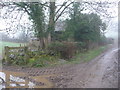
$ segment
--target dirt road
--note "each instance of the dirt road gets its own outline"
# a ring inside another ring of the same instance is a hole
[[[12,67],[3,67],[3,70],[8,70],[10,71],[21,72],[19,71],[29,74],[29,76],[38,76],[42,75],[44,78],[44,75],[49,75],[53,74],[57,76],[53,77],[46,78],[46,79],[53,83],[54,87],[63,88],[117,88],[118,86],[118,75],[117,71],[118,67],[118,49],[114,48],[112,48],[110,49],[101,55],[97,57],[93,60],[89,62],[85,63],[78,64],[72,65],[65,65],[56,67],[48,68],[32,68]]]
[[[61,78],[57,78],[55,79],[62,80],[58,82],[60,83],[54,82],[57,83],[56,86],[56,87],[60,87],[75,88],[117,88],[118,86],[118,70],[117,72],[118,66],[118,60],[117,62],[118,54],[118,49],[114,48],[112,49],[111,49],[105,53],[101,55],[95,59],[87,63],[77,65],[73,67],[73,71],[68,75],[67,74],[65,78],[65,74],[64,76],[63,74]],[[60,79],[63,78],[63,80]],[[71,80],[68,79],[71,78]]]

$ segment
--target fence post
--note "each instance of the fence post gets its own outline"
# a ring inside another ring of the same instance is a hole
[[[22,46],[20,43],[20,48]]]
[[[5,86],[7,89],[10,85],[10,74],[6,73],[4,74],[6,74],[5,78],[5,82],[7,82],[5,85]]]
[[[7,46],[5,46],[5,62],[8,63],[10,59],[9,58],[9,47]]]
[[[26,65],[28,60],[29,60],[28,51],[28,47],[26,47],[24,49],[25,55],[25,59]]]

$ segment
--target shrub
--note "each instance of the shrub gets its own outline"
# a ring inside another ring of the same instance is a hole
[[[83,42],[78,42],[77,41],[76,46],[78,52],[83,52],[86,48],[86,44]]]
[[[52,52],[54,54],[60,54],[60,58],[65,59],[67,59],[72,58],[75,53],[76,49],[76,47],[75,43],[71,42],[53,42],[55,43],[51,43],[48,47],[49,52]]]
[[[56,60],[57,58],[53,56],[46,55],[42,55],[37,58],[31,58],[29,61],[28,66],[37,67],[41,67],[48,66],[48,63],[50,65],[55,64],[53,63],[59,60]]]
[[[48,51],[49,55],[59,55],[62,50],[61,47],[64,47],[64,44],[60,42],[55,42],[51,43],[48,47]]]

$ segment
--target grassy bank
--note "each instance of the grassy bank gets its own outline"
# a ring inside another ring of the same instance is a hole
[[[103,53],[103,51],[108,47],[106,46],[101,46],[101,47],[91,50],[90,50],[86,52],[77,54],[74,58],[67,62],[68,63],[75,63],[76,64],[82,62],[87,62],[93,59],[98,56],[102,53]]]
[[[91,50],[90,50],[86,52],[82,53],[78,53],[78,54],[74,56],[74,58],[67,60],[59,60],[59,56],[50,56],[45,54],[41,55],[40,52],[36,52],[36,54],[34,51],[35,56],[29,59],[28,63],[26,64],[19,64],[26,67],[48,67],[59,66],[65,64],[78,64],[82,62],[86,62],[91,60],[100,55],[107,47],[108,46],[102,46],[95,49]],[[8,46],[20,46],[20,43],[14,43],[6,42],[2,42],[2,47],[1,49],[3,49],[3,47],[7,45]],[[24,61],[21,56],[21,59],[20,57],[17,59],[15,59],[14,63],[15,66],[19,66],[18,61],[20,61],[20,63],[24,63]],[[30,57],[31,56],[33,52],[30,54],[29,52]],[[17,63],[16,65],[15,63],[16,61]],[[43,52],[44,54],[44,51]]]
[[[47,67],[51,66],[51,67],[65,64],[78,64],[82,62],[87,62],[93,59],[103,53],[107,48],[107,46],[102,46],[95,49],[91,50],[90,50],[86,52],[77,54],[75,57],[69,60],[64,62],[65,63],[61,63],[57,61],[56,63],[49,65],[44,66]]]

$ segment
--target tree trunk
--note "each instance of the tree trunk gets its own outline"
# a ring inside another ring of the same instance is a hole
[[[51,34],[49,32],[47,40],[49,45],[50,42],[51,44]]]
[[[55,11],[56,5],[55,7],[55,2],[50,2],[50,9],[49,7],[50,12],[49,19],[48,30],[49,34],[48,35],[48,39],[49,41],[47,42],[51,43],[51,41],[52,41],[54,36],[52,35],[54,35],[55,25]],[[51,40],[50,41],[50,39],[51,39]]]
[[[46,48],[45,47],[45,45],[44,38],[39,38],[39,42],[40,42],[38,50]]]

